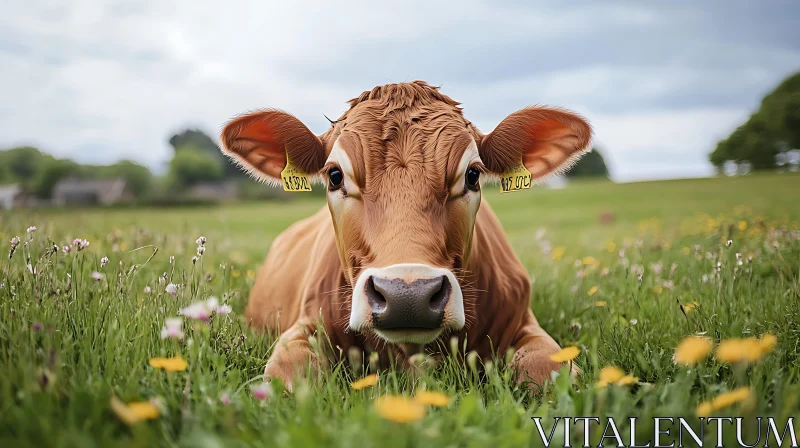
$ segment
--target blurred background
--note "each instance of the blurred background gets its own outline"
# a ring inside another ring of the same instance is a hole
[[[561,187],[577,177],[597,177],[622,182],[748,174],[753,171],[797,170],[800,159],[800,5],[797,1],[543,2],[515,1],[404,2],[402,6],[369,2],[243,2],[127,0],[10,1],[0,19],[0,209],[43,206],[200,203],[282,197],[284,192],[251,182],[219,153],[218,133],[225,121],[246,110],[275,106],[296,115],[317,134],[330,126],[323,114],[333,118],[346,110],[345,101],[376,85],[423,79],[462,103],[466,117],[487,133],[509,113],[534,103],[572,108],[589,119],[596,131],[595,150],[569,174],[548,186]]]

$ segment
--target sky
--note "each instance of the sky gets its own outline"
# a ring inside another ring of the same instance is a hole
[[[486,134],[513,111],[536,103],[565,107],[584,115],[595,129],[595,144],[606,158],[613,180],[622,181],[706,176],[714,173],[706,155],[757,108],[761,98],[789,74],[800,70],[800,0],[604,1],[536,2],[531,0],[362,2],[301,1],[73,0],[67,1],[5,0],[0,27],[0,148],[29,144],[58,157],[69,157],[84,163],[108,163],[129,158],[163,173],[172,154],[168,137],[186,128],[198,128],[215,138],[226,121],[243,112],[269,106],[292,112],[318,135],[330,126],[322,114],[335,118],[347,109],[346,101],[377,85],[423,79],[463,104],[465,116]]]

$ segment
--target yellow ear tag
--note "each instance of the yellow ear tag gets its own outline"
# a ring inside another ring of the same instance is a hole
[[[530,189],[532,185],[532,175],[520,161],[517,165],[501,175],[500,182],[500,189],[501,193],[513,192],[528,189]]]
[[[286,165],[281,174],[281,178],[284,191],[291,192],[308,192],[312,191],[311,184],[307,175],[299,170],[292,162],[287,151],[286,156]]]

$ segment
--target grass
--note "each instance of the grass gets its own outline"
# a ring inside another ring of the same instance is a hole
[[[786,174],[632,184],[576,183],[563,190],[542,189],[500,196],[495,185],[485,186],[486,195],[533,280],[532,307],[542,326],[563,346],[577,346],[583,375],[572,381],[564,374],[540,397],[515,388],[501,353],[481,375],[459,360],[446,359],[439,368],[416,373],[380,372],[379,385],[356,392],[348,384],[364,375],[341,365],[296,387],[294,394],[258,401],[249,387],[258,383],[274,338],[249,331],[241,317],[255,273],[275,236],[293,222],[320,209],[321,199],[181,209],[15,211],[0,216],[0,283],[0,445],[5,446],[381,446],[541,446],[532,416],[543,416],[546,433],[554,416],[641,417],[640,442],[653,438],[649,417],[694,417],[697,404],[742,386],[752,388],[748,398],[718,411],[718,415],[775,416],[782,426],[788,416],[800,414],[800,223],[800,175]],[[713,353],[691,368],[673,363],[674,348],[686,337],[700,332],[717,344],[724,339],[772,334],[778,338],[775,348],[749,364],[721,362]],[[375,399],[386,394],[412,395],[422,389],[441,391],[452,398],[448,407],[430,408],[421,420],[405,424],[386,421],[375,409]],[[208,324],[185,324],[186,343],[159,337],[162,324],[182,307],[213,295],[234,308],[230,315],[213,317]],[[111,409],[112,396],[126,402],[156,400],[161,408],[159,418],[127,426]],[[638,378],[634,385],[597,387],[600,368],[613,365]],[[170,373],[148,366],[150,357],[179,355],[189,362],[186,371]],[[86,238],[91,245],[80,252],[52,252],[53,244],[65,246],[75,238]],[[207,236],[207,250],[196,266],[191,262],[197,236]],[[13,236],[23,239],[10,261],[6,256]],[[181,284],[176,297],[165,292],[166,283]],[[596,446],[603,431],[594,428],[591,439]],[[705,438],[714,441],[715,429],[709,425]],[[747,428],[746,441],[756,440],[752,427]],[[91,278],[92,271],[104,274],[100,281]]]

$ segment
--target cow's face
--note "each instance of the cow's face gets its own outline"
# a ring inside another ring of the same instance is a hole
[[[295,118],[273,110],[248,114],[229,122],[222,134],[224,150],[249,171],[271,181],[279,180],[288,154],[293,163],[307,173],[315,175],[325,186],[344,275],[352,289],[349,328],[359,332],[376,335],[389,342],[423,344],[433,341],[444,332],[461,329],[469,319],[465,314],[463,282],[470,262],[481,254],[472,252],[473,229],[481,200],[482,180],[492,175],[496,176],[522,162],[537,180],[567,167],[588,149],[591,131],[587,123],[575,115],[558,109],[530,108],[515,113],[503,120],[491,134],[483,135],[463,117],[457,103],[426,84],[419,82],[378,87],[351,101],[351,108],[325,133],[317,137]]]

